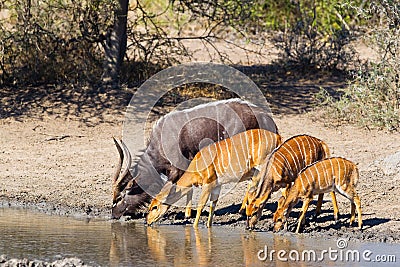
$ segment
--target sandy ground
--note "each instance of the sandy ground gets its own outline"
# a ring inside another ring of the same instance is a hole
[[[111,209],[111,178],[117,163],[118,155],[112,140],[112,136],[121,137],[125,108],[131,96],[129,92],[111,92],[104,94],[84,90],[56,88],[53,94],[46,93],[46,89],[36,89],[28,88],[15,93],[10,89],[1,91],[2,109],[0,122],[0,203],[4,206],[25,206],[46,212],[76,216],[93,216],[109,218]],[[318,236],[343,236],[355,239],[386,242],[400,242],[400,174],[396,161],[383,160],[400,150],[400,134],[376,130],[370,130],[351,125],[336,125],[326,122],[320,115],[319,111],[311,111],[313,99],[309,96],[321,86],[331,89],[344,85],[334,77],[317,77],[313,80],[285,79],[270,79],[263,76],[263,80],[257,82],[270,101],[276,122],[283,137],[287,138],[293,135],[307,133],[327,141],[333,156],[343,156],[357,163],[361,172],[361,178],[357,189],[362,201],[364,229],[361,233],[354,227],[348,227],[350,203],[342,197],[338,197],[341,216],[338,225],[333,222],[331,199],[326,195],[321,216],[315,221],[309,222],[304,231],[305,235]],[[217,207],[214,223],[232,227],[245,227],[245,220],[237,213],[246,186],[243,182],[222,197]],[[276,193],[265,209],[262,219],[258,224],[258,231],[269,231],[272,227],[271,216],[276,207],[276,199],[280,195]],[[177,208],[171,210],[161,223],[184,223],[182,210]],[[291,225],[294,225],[299,209],[292,213]],[[310,215],[316,206],[312,205],[309,210]],[[252,77],[255,81],[261,76],[257,75]],[[201,219],[206,220],[206,210]],[[18,98],[25,96],[24,101]]]

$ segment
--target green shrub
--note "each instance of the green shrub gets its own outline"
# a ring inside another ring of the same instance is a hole
[[[280,50],[279,59],[281,63],[312,69],[335,70],[344,70],[352,63],[355,56],[354,50],[350,44],[351,39],[353,38],[351,26],[351,12],[344,6],[337,1],[316,1],[290,1],[292,7],[284,29],[282,29],[277,37],[273,39],[275,46]]]
[[[99,76],[102,69],[103,52],[100,46],[104,39],[105,31],[112,22],[109,15],[113,9],[112,0],[103,0],[78,2],[71,0],[56,1],[22,0],[2,1],[2,10],[8,10],[8,15],[0,25],[0,46],[2,50],[0,61],[0,84],[36,83],[53,83],[59,81],[75,82],[81,79],[89,80]]]
[[[368,61],[365,65],[360,66],[359,71],[354,74],[354,79],[350,81],[348,86],[341,92],[341,96],[337,99],[322,91],[318,96],[327,107],[327,115],[341,121],[343,120],[370,127],[376,127],[391,130],[400,130],[400,5],[397,1],[384,0],[382,1],[373,1],[371,5],[362,11],[365,16],[379,22],[373,29],[367,37],[368,42],[377,52],[378,58],[372,61]],[[380,18],[376,19],[379,13]]]

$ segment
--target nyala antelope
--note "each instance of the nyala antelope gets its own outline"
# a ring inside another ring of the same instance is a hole
[[[307,166],[315,162],[330,156],[329,148],[326,143],[317,138],[307,135],[299,135],[290,138],[273,151],[261,169],[258,187],[254,187],[248,190],[248,194],[246,207],[247,223],[247,228],[253,229],[255,225],[261,216],[265,204],[270,197],[271,193],[283,187],[282,194],[282,199],[279,201],[282,202],[286,195],[286,189],[289,188],[300,171]],[[335,221],[338,217],[338,209],[335,194],[333,191],[331,194],[334,211]],[[320,194],[318,200],[316,211],[316,217],[320,212],[323,198],[323,194]]]
[[[302,171],[295,180],[294,185],[288,189],[287,196],[282,205],[279,207],[274,215],[274,231],[280,231],[284,225],[287,229],[287,219],[292,209],[298,202],[301,198],[303,202],[302,212],[299,218],[296,233],[300,232],[300,228],[305,222],[305,215],[309,205],[313,198],[313,195],[336,191],[347,198],[351,201],[351,209],[350,226],[355,221],[355,208],[357,208],[358,218],[358,227],[362,230],[361,205],[360,199],[355,190],[359,178],[359,174],[357,166],[349,160],[338,157],[334,157],[319,161],[309,166]]]
[[[216,142],[230,137],[241,132],[252,129],[264,129],[278,134],[278,129],[271,116],[267,111],[248,102],[238,99],[228,99],[199,105],[192,108],[172,112],[160,118],[154,126],[146,149],[134,165],[129,151],[123,142],[114,141],[119,153],[119,162],[112,180],[113,184],[113,195],[112,218],[117,219],[125,215],[137,215],[142,207],[146,206],[154,196],[158,194],[164,185],[162,177],[174,183],[181,177],[193,158],[200,149],[207,145],[205,141]],[[132,176],[130,169],[136,169],[136,177]],[[191,210],[189,206],[185,216],[190,217]],[[121,173],[124,158],[126,167]]]
[[[173,203],[177,201],[184,195],[194,186],[201,186],[202,189],[197,209],[197,213],[193,226],[197,228],[201,213],[208,200],[209,196],[211,201],[207,227],[212,226],[212,219],[215,207],[220,193],[221,185],[226,183],[235,182],[239,182],[250,179],[253,175],[258,167],[265,161],[267,157],[281,142],[281,138],[279,135],[263,129],[254,129],[241,133],[237,134],[230,138],[212,144],[200,150],[194,157],[186,171],[174,186],[171,182],[167,182],[159,194],[152,201],[149,207],[149,213],[147,217],[147,223],[151,224],[161,218]]]

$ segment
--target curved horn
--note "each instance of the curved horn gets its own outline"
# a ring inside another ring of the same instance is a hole
[[[112,182],[114,184],[115,184],[119,176],[120,172],[122,168],[123,158],[124,160],[124,154],[121,147],[115,138],[113,137],[114,144],[115,144],[119,153],[119,159],[116,171],[113,177]]]
[[[123,150],[124,154],[128,155],[126,160],[127,164],[125,169],[122,175],[121,176],[121,180],[120,178],[119,183],[128,173],[131,166],[132,157],[131,156],[130,152],[125,143],[121,140],[120,140]]]
[[[123,154],[127,156],[126,161],[127,163],[125,168],[123,172],[115,183],[115,187],[116,187],[120,190],[122,190],[129,181],[133,179],[129,169],[130,169],[132,162],[132,158],[128,148],[127,147],[125,143],[121,140],[120,141],[122,147],[123,153]]]

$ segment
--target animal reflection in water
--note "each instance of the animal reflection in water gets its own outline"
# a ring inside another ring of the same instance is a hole
[[[287,250],[302,250],[306,249],[301,243],[293,242],[281,236],[275,235],[267,235],[261,232],[255,232],[235,231],[231,229],[211,228],[200,228],[196,229],[189,226],[178,226],[146,227],[145,225],[128,223],[114,223],[112,226],[112,236],[110,250],[110,266],[118,266],[136,263],[135,265],[155,266],[153,265],[166,266],[170,265],[179,266],[211,266],[223,263],[243,264],[245,266],[264,266],[269,263],[271,256],[278,266],[289,266],[289,262],[280,262],[276,261],[277,253],[270,255],[271,251]],[[267,254],[263,253],[266,245],[268,248]]]
[[[298,242],[293,242],[281,236],[275,235],[271,235],[268,239],[259,237],[263,233],[253,232],[249,232],[246,234],[241,234],[241,245],[243,249],[243,266],[271,266],[269,265],[286,267],[293,266],[308,266],[300,261],[292,262],[294,261],[279,261],[277,254],[280,251],[300,251],[305,248]]]
[[[172,264],[175,266],[186,266],[190,263],[196,266],[210,266],[212,257],[212,236],[211,232],[207,233],[201,232],[190,227],[185,227],[183,231],[179,229],[164,228],[139,226],[130,224],[113,223],[112,228],[112,237],[110,249],[110,266],[118,266],[133,262],[145,264],[152,266],[155,264],[160,265],[165,265]],[[141,256],[141,260],[136,258]]]

